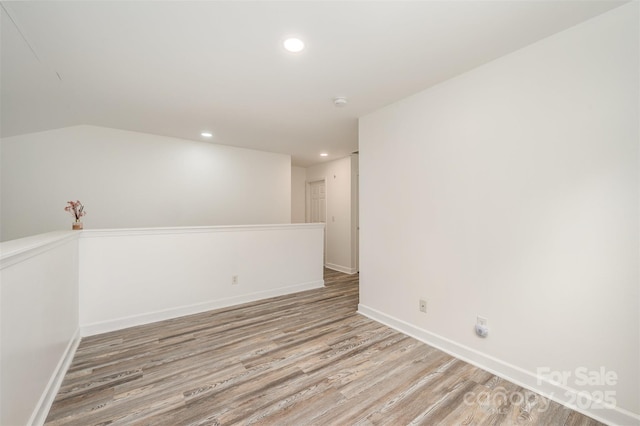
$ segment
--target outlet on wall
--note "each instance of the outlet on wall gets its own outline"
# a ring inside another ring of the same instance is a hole
[[[237,285],[238,283],[238,277],[237,275],[233,275],[232,277],[231,284],[233,285]]]
[[[488,336],[489,331],[487,318],[479,316],[477,316],[477,320],[475,328],[475,331],[478,337],[485,338]]]
[[[426,313],[427,311],[427,301],[424,299],[420,299],[419,302],[419,308],[421,312]]]

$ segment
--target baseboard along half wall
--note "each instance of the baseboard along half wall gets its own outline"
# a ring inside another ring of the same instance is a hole
[[[30,425],[43,425],[55,398],[60,388],[66,373],[73,360],[76,351],[80,343],[80,329],[78,329],[70,340],[64,352],[50,378],[27,424]]]
[[[319,280],[286,287],[251,293],[229,298],[218,299],[191,305],[174,307],[159,311],[143,313],[143,314],[88,324],[81,325],[81,335],[85,337],[131,327],[204,312],[208,311],[256,301],[273,297],[319,288],[324,286],[324,280]]]

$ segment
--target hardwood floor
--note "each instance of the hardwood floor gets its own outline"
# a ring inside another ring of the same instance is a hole
[[[485,424],[596,425],[600,423],[472,366],[356,313],[358,298],[358,276],[325,270],[326,288],[318,289],[90,337],[83,339],[48,416],[46,424],[103,425],[109,424],[178,425],[274,424],[281,425],[332,425]]]

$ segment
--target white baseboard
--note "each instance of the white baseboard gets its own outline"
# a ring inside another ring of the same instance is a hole
[[[33,412],[27,424],[35,426],[43,425],[55,398],[63,381],[65,375],[72,361],[80,341],[80,329],[77,329],[68,344],[61,358],[52,374],[50,379]]]
[[[285,287],[228,298],[218,299],[196,304],[176,307],[159,311],[145,313],[138,315],[81,325],[81,335],[84,337],[151,323],[155,322],[208,311],[283,295],[319,288],[324,286],[324,280],[319,280],[301,284]]]
[[[640,425],[640,415],[631,412],[618,407],[586,409],[578,407],[574,403],[579,397],[583,399],[586,395],[578,390],[564,386],[542,379],[533,372],[528,371],[448,339],[425,330],[369,307],[359,304],[358,313],[412,337],[466,362],[543,396],[606,424],[615,425]],[[595,400],[588,404],[582,404],[588,407],[597,405]]]
[[[348,274],[354,274],[358,272],[359,271],[355,268],[347,267],[330,263],[326,263],[325,266],[326,268],[334,270],[340,272]]]

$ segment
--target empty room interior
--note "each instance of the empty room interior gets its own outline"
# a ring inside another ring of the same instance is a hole
[[[214,425],[237,424],[302,425],[640,425],[640,0],[512,1],[97,1],[0,1],[0,425]]]

